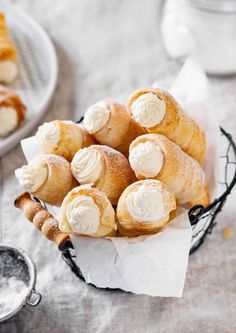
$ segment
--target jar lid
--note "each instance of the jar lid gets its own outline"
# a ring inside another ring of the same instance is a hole
[[[236,0],[183,0],[187,3],[202,10],[220,13],[235,13],[236,11]]]

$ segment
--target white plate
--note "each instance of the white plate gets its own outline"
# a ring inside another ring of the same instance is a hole
[[[17,47],[19,55],[19,76],[15,82],[10,87],[18,92],[27,108],[26,119],[17,130],[5,138],[0,138],[0,157],[18,143],[34,129],[45,112],[48,106],[54,92],[57,80],[58,68],[56,55],[54,47],[48,36],[41,26],[40,26],[24,12],[15,6],[0,1],[0,11],[5,13],[7,22],[11,36]]]

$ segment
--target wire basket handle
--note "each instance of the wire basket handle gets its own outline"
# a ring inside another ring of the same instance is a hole
[[[214,209],[215,209],[214,215],[220,212],[225,202],[227,197],[231,192],[236,183],[236,168],[235,169],[233,177],[230,183],[228,184],[227,180],[228,172],[227,174],[228,166],[229,164],[233,164],[236,166],[236,161],[232,162],[229,159],[229,151],[231,147],[232,147],[234,154],[236,160],[236,146],[231,135],[227,132],[221,127],[220,126],[221,133],[228,139],[229,143],[229,145],[225,155],[223,156],[226,160],[225,171],[225,179],[224,184],[226,187],[226,189],[223,194],[214,200],[211,204],[206,207],[205,207],[201,205],[196,205],[189,210],[188,214],[191,225],[195,225],[203,215]]]
[[[34,224],[37,229],[41,231],[44,236],[50,240],[55,242],[59,249],[62,250],[68,246],[66,244],[69,240],[69,235],[61,232],[58,226],[58,222],[40,203],[33,200],[28,192],[24,192],[16,198],[14,203],[16,207],[22,209],[24,213],[26,218]]]

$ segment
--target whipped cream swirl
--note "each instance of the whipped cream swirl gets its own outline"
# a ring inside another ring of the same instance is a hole
[[[100,212],[98,207],[95,203],[92,197],[84,195],[79,195],[67,204],[66,211],[66,217],[69,224],[73,232],[85,235],[92,235],[96,233],[100,224]]]
[[[157,186],[147,186],[143,185],[135,192],[129,193],[126,199],[126,206],[129,213],[135,220],[143,222],[143,221],[150,222],[155,222],[165,216],[164,205],[163,195]]]
[[[60,128],[53,122],[47,122],[40,126],[39,126],[38,130],[36,134],[36,137],[39,141],[43,148],[51,150],[49,149],[51,149],[55,147],[55,145],[57,145],[60,139]]]
[[[83,148],[78,151],[75,155],[71,163],[71,170],[73,175],[77,180],[80,184],[95,183],[99,178],[102,171],[103,165],[102,155],[96,150],[91,148]]]
[[[11,107],[0,107],[0,136],[4,136],[8,134],[16,128],[18,123],[18,117],[17,113],[15,109]]]
[[[144,127],[149,128],[153,127],[159,124],[163,119],[165,115],[166,106],[165,102],[152,93],[145,93],[147,94],[143,94],[136,99],[131,106],[131,109],[132,115],[134,119],[139,125]]]
[[[141,143],[139,144],[132,149],[129,155],[129,161],[131,166],[135,173],[139,174],[146,178],[151,178],[157,176],[161,170],[163,166],[164,159],[164,155],[159,145],[149,141],[145,141],[147,142]]]
[[[48,176],[48,169],[46,164],[38,164],[30,163],[27,165],[25,165],[15,170],[15,175],[18,180],[19,184],[23,187],[28,191],[33,193],[37,191],[46,181]]]
[[[15,61],[7,60],[4,60],[0,61],[0,78],[1,82],[7,83],[11,83],[17,76],[18,72],[18,68],[16,63]]]
[[[110,116],[110,111],[108,107],[108,105],[105,101],[101,101],[93,105],[86,111],[83,122],[85,127],[90,134],[93,134],[97,132],[103,128],[106,124]]]

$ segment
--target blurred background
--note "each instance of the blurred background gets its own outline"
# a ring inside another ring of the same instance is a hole
[[[195,0],[171,0],[165,1],[151,0],[145,5],[140,1],[96,1],[68,1],[59,0],[56,4],[45,1],[35,1],[21,0],[14,2],[29,13],[46,29],[53,41],[57,52],[59,64],[59,77],[57,91],[48,116],[51,119],[56,117],[77,119],[92,104],[101,98],[107,97],[125,100],[130,93],[138,87],[150,86],[155,80],[167,86],[176,75],[185,56],[189,54],[194,54],[209,73],[215,75],[210,77],[213,91],[219,89],[212,102],[218,105],[218,115],[221,119],[226,114],[219,111],[221,95],[227,94],[228,109],[235,103],[235,96],[231,93],[234,88],[233,84],[234,76],[224,77],[228,74],[232,76],[236,71],[236,62],[235,57],[236,47],[234,37],[236,21],[236,15],[235,0],[207,0],[203,1]]]

